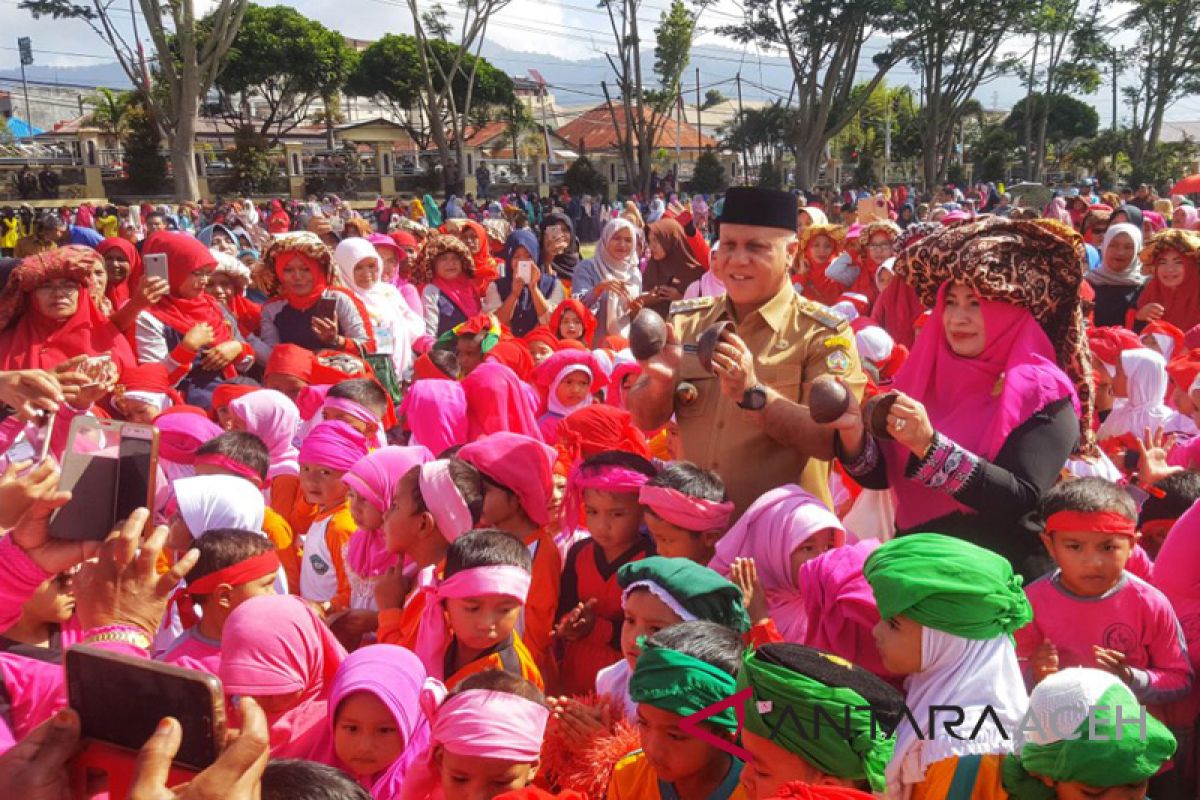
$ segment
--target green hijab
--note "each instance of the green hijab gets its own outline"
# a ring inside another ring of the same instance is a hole
[[[653,556],[622,566],[617,573],[618,584],[624,590],[636,584],[646,584],[649,590],[669,605],[672,601],[692,618],[714,622],[744,634],[751,626],[745,609],[741,590],[716,572],[689,559]],[[660,590],[669,596],[670,602],[659,594]]]
[[[881,618],[888,619],[901,614],[924,626],[967,639],[986,640],[1009,634],[1032,621],[1032,610],[1022,589],[1022,579],[1014,574],[1008,561],[995,553],[960,539],[939,534],[921,533],[900,537],[884,544],[870,555],[864,565],[864,576],[872,588]]]
[[[675,650],[650,644],[642,638],[640,645],[642,649],[629,683],[630,697],[637,703],[650,705],[683,717],[689,716],[731,697],[735,692],[737,684],[733,676],[711,664]],[[737,731],[738,723],[734,709],[728,707],[704,720],[730,733]]]

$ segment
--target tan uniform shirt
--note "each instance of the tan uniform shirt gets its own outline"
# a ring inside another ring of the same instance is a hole
[[[828,482],[830,462],[806,457],[771,437],[754,416],[764,412],[741,410],[734,401],[722,395],[717,377],[702,370],[696,354],[696,344],[701,333],[715,322],[734,319],[725,296],[699,298],[672,303],[670,322],[683,348],[679,379],[695,387],[695,397],[689,401],[687,388],[676,390],[675,413],[680,429],[684,458],[720,475],[739,515],[765,491],[794,482],[832,507]],[[737,324],[736,331],[753,353],[757,380],[791,401],[805,403],[813,380],[823,374],[841,375],[859,398],[866,383],[849,325],[841,315],[796,293],[789,283],[773,298]]]

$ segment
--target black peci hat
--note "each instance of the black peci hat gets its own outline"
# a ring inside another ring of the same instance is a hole
[[[724,207],[719,220],[721,224],[735,224],[777,228],[795,232],[798,206],[795,196],[789,192],[751,187],[736,187],[728,189],[724,197]]]

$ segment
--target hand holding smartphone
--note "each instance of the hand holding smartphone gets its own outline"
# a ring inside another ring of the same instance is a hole
[[[142,259],[146,276],[159,278],[169,281],[169,271],[167,255],[164,253],[154,253],[144,255]]]
[[[526,285],[531,284],[533,279],[534,262],[527,260],[517,261],[516,277]]]

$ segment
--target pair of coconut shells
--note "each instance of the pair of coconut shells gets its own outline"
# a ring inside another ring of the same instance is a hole
[[[850,397],[848,389],[833,376],[823,375],[815,380],[809,394],[809,408],[812,419],[819,424],[829,424],[841,417],[849,407]],[[893,438],[887,428],[887,419],[891,408],[898,398],[897,393],[889,392],[872,397],[863,404],[861,411],[865,426],[875,438],[889,440]]]
[[[629,338],[629,347],[635,359],[642,361],[655,357],[665,347],[667,336],[667,325],[660,315],[650,309],[642,309],[631,322]],[[710,326],[702,332],[697,342],[697,358],[702,368],[709,373],[713,373],[712,356],[724,330],[734,330],[733,322],[721,321]]]

